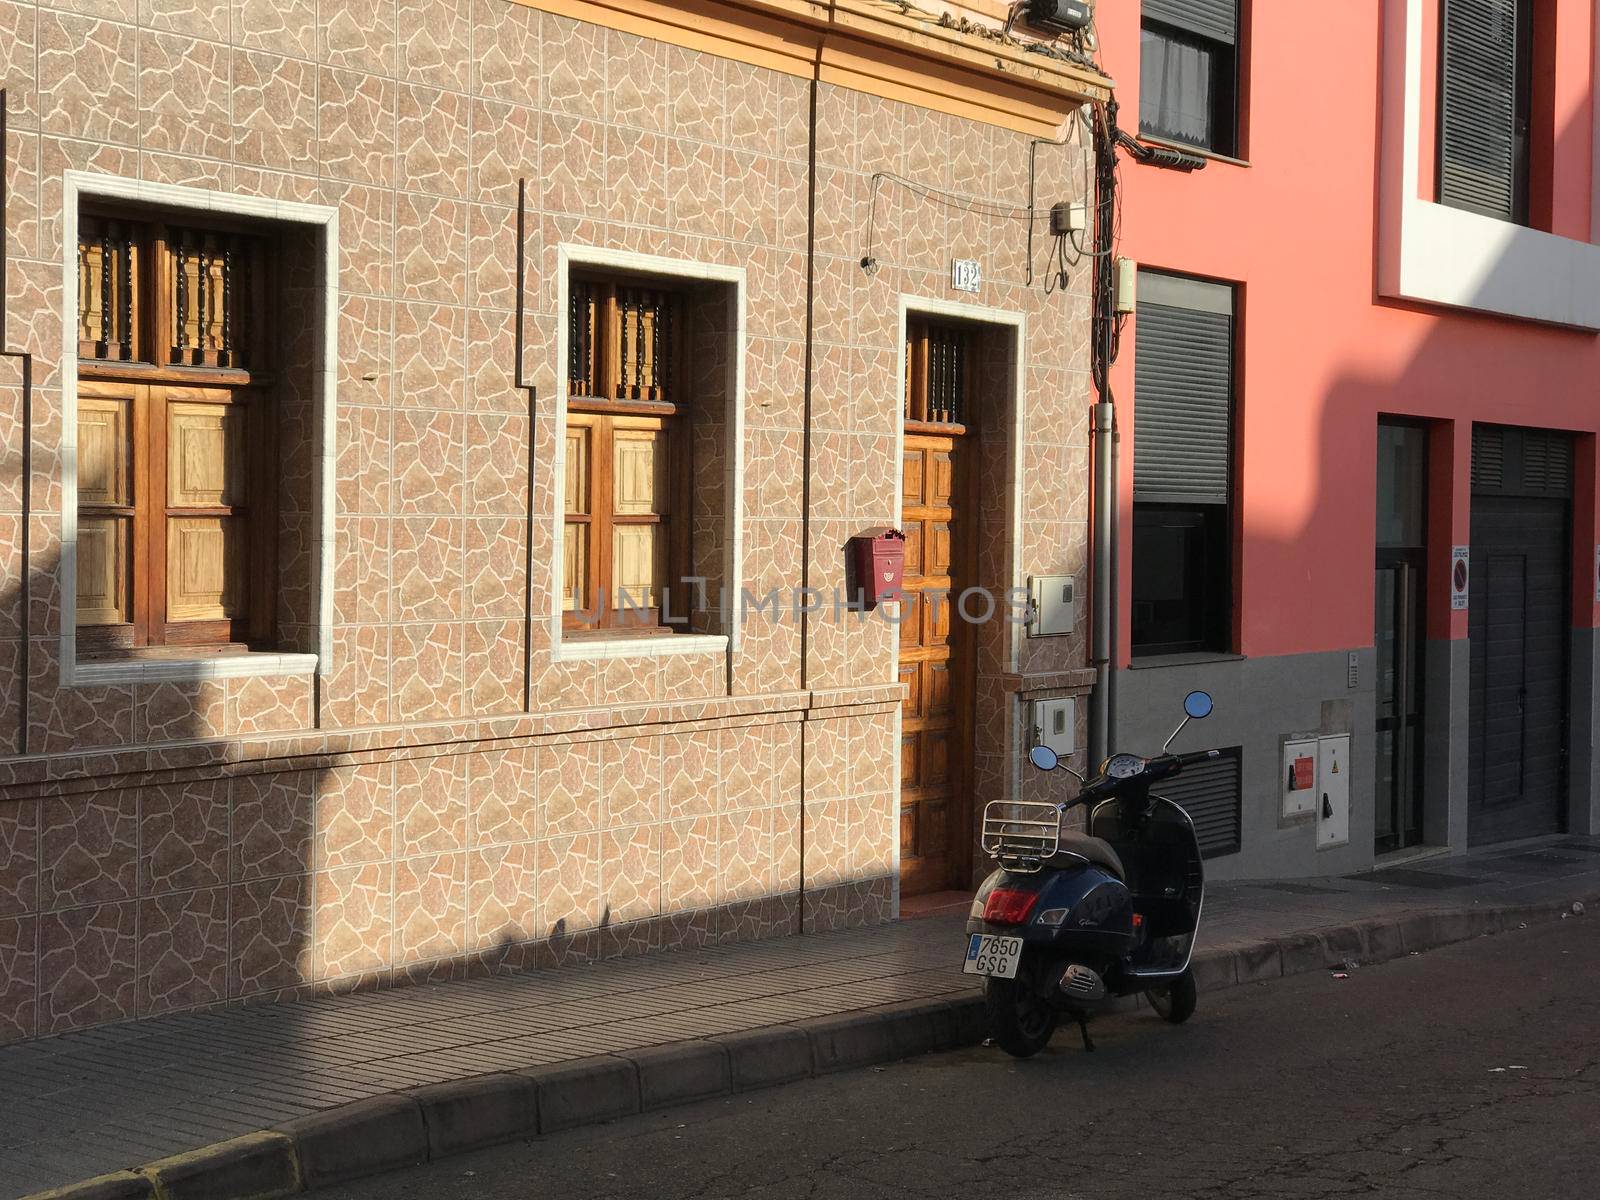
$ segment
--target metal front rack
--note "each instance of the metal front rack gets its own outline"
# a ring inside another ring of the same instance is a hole
[[[1036,873],[1059,849],[1061,811],[1058,805],[1047,802],[993,801],[985,806],[980,844],[985,852],[1009,870],[1021,873]]]

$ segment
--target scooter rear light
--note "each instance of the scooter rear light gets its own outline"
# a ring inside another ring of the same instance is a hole
[[[989,894],[984,908],[983,919],[991,923],[1007,925],[1020,925],[1026,921],[1038,899],[1037,893],[1011,888],[997,888]]]

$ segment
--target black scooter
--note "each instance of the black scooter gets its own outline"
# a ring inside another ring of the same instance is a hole
[[[1000,864],[977,892],[967,924],[968,944],[964,972],[984,976],[985,1000],[994,1041],[1014,1057],[1030,1057],[1046,1047],[1062,1015],[1077,1021],[1086,1051],[1094,1048],[1087,1026],[1088,1015],[1116,998],[1145,993],[1154,1011],[1171,1023],[1185,1022],[1196,1007],[1196,987],[1190,961],[1201,915],[1204,887],[1202,857],[1192,821],[1182,806],[1152,793],[1153,786],[1178,776],[1188,766],[1220,756],[1216,750],[1174,756],[1166,751],[1190,720],[1210,716],[1213,700],[1198,690],[1185,698],[1185,718],[1155,758],[1116,753],[1072,800],[1061,804],[999,801],[986,805],[981,845]],[[1061,830],[1062,815],[1077,805],[1088,806],[1087,834]],[[1059,757],[1047,747],[1034,747],[1029,759],[1039,770],[1056,770]]]

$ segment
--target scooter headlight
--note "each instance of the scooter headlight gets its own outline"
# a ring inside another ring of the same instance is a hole
[[[1039,913],[1035,919],[1036,924],[1053,927],[1060,927],[1067,918],[1070,909],[1063,907],[1045,910]]]

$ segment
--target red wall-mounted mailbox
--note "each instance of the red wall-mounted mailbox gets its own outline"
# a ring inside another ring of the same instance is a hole
[[[899,599],[902,587],[905,553],[905,533],[892,529],[873,535],[861,535],[851,538],[850,543],[856,577],[856,587],[861,593],[864,606],[870,609],[885,601]]]

